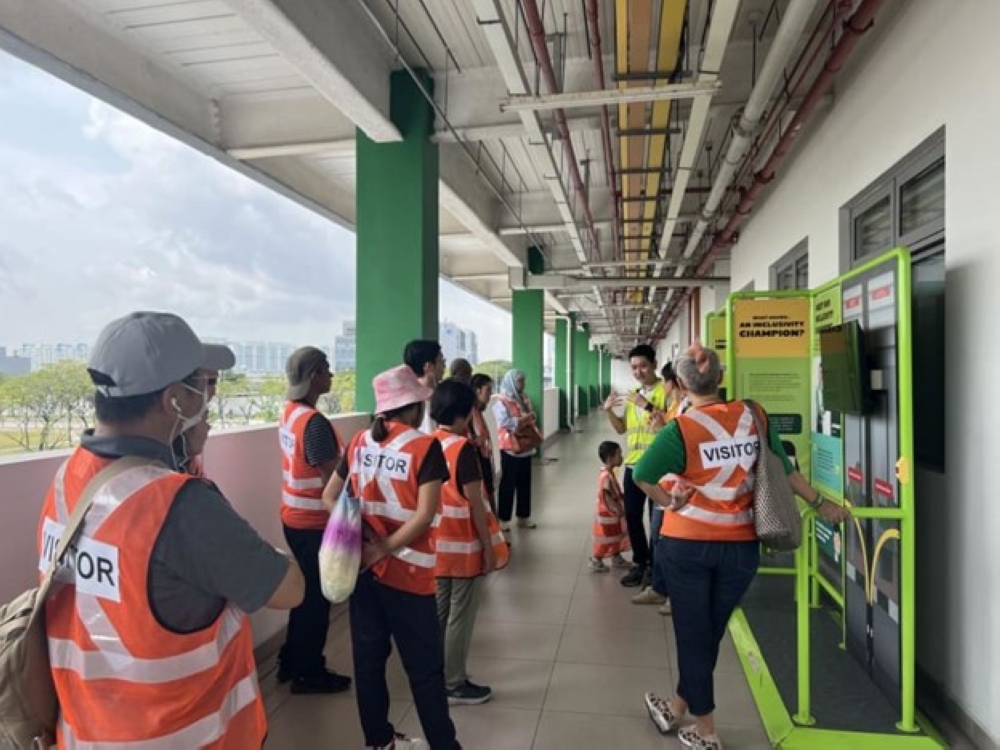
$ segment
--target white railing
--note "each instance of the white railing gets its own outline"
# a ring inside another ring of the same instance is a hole
[[[236,510],[265,538],[277,547],[287,549],[280,522],[278,502],[280,495],[281,471],[276,426],[271,425],[228,430],[211,436],[205,452],[206,474],[217,484]],[[8,601],[21,591],[37,584],[37,553],[36,538],[41,507],[53,476],[71,451],[58,451],[37,455],[22,455],[0,459],[0,512],[5,520],[0,535],[0,602]],[[259,644],[281,631],[288,616],[281,611],[263,610],[252,617],[255,644]],[[357,431],[368,425],[368,415],[352,414],[335,417],[332,423],[343,441],[347,441]]]

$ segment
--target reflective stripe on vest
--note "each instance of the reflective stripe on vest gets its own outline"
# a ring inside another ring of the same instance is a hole
[[[397,423],[389,422],[390,438],[384,446],[373,439],[370,430],[358,434],[352,441],[350,449],[350,474],[360,500],[363,518],[379,535],[386,537],[416,515],[419,488],[416,482],[420,466],[430,445],[430,438],[426,434]],[[429,594],[435,591],[434,571],[436,560],[430,530],[406,547],[397,550],[373,567],[374,574],[384,585],[417,594]]]
[[[626,446],[625,465],[630,466],[637,462],[653,442],[656,434],[649,426],[650,415],[630,402],[626,402],[625,416],[626,428]],[[645,394],[644,398],[657,409],[664,410],[666,406],[666,394],[663,381],[659,380],[652,390]]]
[[[434,537],[438,558],[435,572],[438,577],[457,578],[470,578],[483,574],[483,546],[472,516],[471,500],[465,497],[459,484],[458,467],[459,458],[468,443],[468,439],[440,429],[436,434],[441,443],[451,476],[442,489],[441,524],[435,531]],[[499,525],[487,502],[483,499],[483,513],[486,519],[487,533],[499,568],[503,567],[509,559],[509,552]]]
[[[760,441],[767,438],[755,433],[753,416],[749,408],[741,404],[727,404],[709,408],[689,410],[678,422],[687,452],[687,467],[681,479],[695,489],[687,503],[675,511],[676,521],[665,514],[663,532],[668,535],[697,534],[694,538],[753,539],[753,521],[752,506],[754,482],[753,467],[760,450]],[[679,518],[696,525],[683,528],[677,526]],[[664,477],[660,485],[667,486],[677,477]],[[718,419],[727,419],[732,428],[728,428]]]
[[[329,515],[321,500],[324,485],[321,470],[308,464],[305,453],[305,433],[310,419],[319,412],[311,406],[295,402],[286,402],[279,426],[279,437],[282,465],[282,494],[281,517],[283,524],[292,528],[320,530],[325,528]]]
[[[255,674],[243,678],[230,690],[219,710],[176,732],[152,739],[125,742],[87,741],[78,739],[64,719],[60,720],[59,735],[59,747],[68,750],[110,750],[114,748],[145,750],[174,750],[178,748],[199,748],[219,741],[226,732],[232,718],[252,704],[257,700],[259,691]]]
[[[248,616],[229,605],[208,628],[180,635],[161,626],[149,605],[149,569],[155,545],[178,491],[189,478],[158,466],[145,466],[120,473],[98,490],[69,560],[56,575],[61,584],[46,604],[46,630],[53,678],[62,708],[58,736],[59,746],[87,748],[126,747],[170,748],[212,745],[228,750],[261,745],[267,727],[257,682]],[[41,571],[47,569],[53,546],[90,478],[109,462],[80,448],[60,469],[46,500],[39,541]]]
[[[597,513],[592,527],[593,547],[593,557],[602,558],[619,554],[631,546],[626,542],[627,536],[624,518],[618,516],[612,513],[605,500],[605,489],[609,487],[619,503],[623,504],[623,494],[614,472],[607,469],[602,469],[598,477],[597,490]]]

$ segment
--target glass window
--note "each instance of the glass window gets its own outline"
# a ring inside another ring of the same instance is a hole
[[[944,160],[942,159],[903,184],[900,189],[900,234],[904,236],[926,225],[934,223],[943,223],[945,208]]]
[[[861,258],[891,248],[892,244],[892,236],[890,198],[886,196],[866,210],[858,215],[855,220],[854,257]]]
[[[791,258],[787,257],[774,266],[774,280],[776,290],[782,291],[808,288],[808,251],[804,249]]]

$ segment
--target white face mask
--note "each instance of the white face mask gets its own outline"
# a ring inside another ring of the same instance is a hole
[[[180,435],[184,433],[200,423],[205,417],[209,409],[207,393],[207,389],[202,391],[182,382],[183,387],[201,396],[201,404],[196,414],[186,417],[179,411],[177,412],[180,425],[176,434]]]

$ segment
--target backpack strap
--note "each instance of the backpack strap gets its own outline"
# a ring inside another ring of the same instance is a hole
[[[130,469],[157,464],[156,460],[135,456],[126,456],[117,459],[100,471],[89,481],[77,502],[57,546],[51,563],[39,588],[39,594],[35,601],[36,611],[42,607],[49,593],[55,573],[62,562],[69,548],[81,530],[84,519],[91,506],[98,491],[114,478]]]

